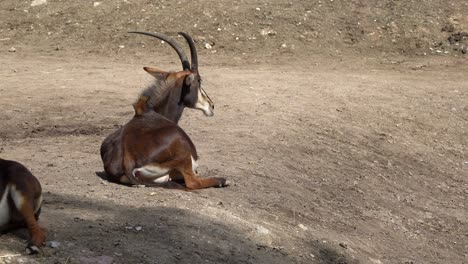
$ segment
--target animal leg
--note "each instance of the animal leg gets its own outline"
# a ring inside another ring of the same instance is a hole
[[[45,231],[38,225],[31,201],[27,200],[25,200],[19,209],[19,211],[22,216],[23,217],[29,232],[31,238],[30,243],[35,246],[39,247],[43,245],[45,241]]]
[[[179,170],[183,176],[185,183],[186,187],[191,190],[198,189],[200,189],[212,187],[223,187],[227,186],[226,181],[226,179],[220,177],[216,177],[202,178],[198,177],[194,171],[191,163],[187,163]]]

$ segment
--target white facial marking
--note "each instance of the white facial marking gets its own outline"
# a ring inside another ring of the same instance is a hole
[[[6,185],[6,187],[0,201],[0,226],[1,226],[9,222],[10,218],[10,214],[8,205],[7,198],[9,194],[10,190],[10,185]]]
[[[197,101],[195,105],[195,109],[197,109],[202,110],[205,115],[208,116],[213,116],[214,114],[207,96],[205,92],[200,88],[198,91]]]

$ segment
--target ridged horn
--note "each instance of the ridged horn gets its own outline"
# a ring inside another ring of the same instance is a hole
[[[127,33],[132,33],[141,34],[154,37],[164,41],[168,43],[177,53],[179,57],[183,67],[183,70],[190,70],[190,64],[186,55],[181,47],[171,38],[163,34],[158,33],[154,33],[139,31],[130,31]],[[193,56],[192,59],[193,61]]]
[[[191,59],[191,70],[194,71],[198,71],[198,58],[196,49],[193,39],[186,33],[182,32],[178,32],[178,34],[182,35],[185,39],[189,45],[190,49]]]

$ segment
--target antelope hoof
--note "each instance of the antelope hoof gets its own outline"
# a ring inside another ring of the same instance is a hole
[[[44,245],[45,243],[46,234],[45,236],[45,230],[41,229],[39,229],[41,230],[32,236],[30,241],[28,245],[28,247],[40,247]]]
[[[39,252],[39,248],[37,246],[30,244],[32,245],[28,245],[26,248],[26,252],[28,255],[32,255],[40,253]]]
[[[215,186],[219,188],[220,188],[229,186],[230,184],[231,183],[224,178],[218,178],[218,186]]]

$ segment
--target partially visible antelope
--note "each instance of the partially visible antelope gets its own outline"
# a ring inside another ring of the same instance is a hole
[[[128,123],[107,137],[101,145],[101,157],[103,161],[105,171],[111,181],[125,184],[187,189],[191,190],[212,187],[223,187],[227,185],[225,179],[217,177],[201,178],[196,175],[197,162],[198,156],[194,144],[188,136],[177,124],[185,107],[199,109],[207,116],[213,116],[214,104],[201,86],[201,78],[198,71],[198,62],[196,49],[193,40],[188,34],[180,32],[190,47],[191,63],[179,45],[171,38],[163,34],[134,31],[129,33],[136,33],[151,36],[164,41],[173,47],[179,56],[184,70],[177,72],[168,72],[155,68],[144,67],[144,70],[156,78],[155,82],[144,90],[134,105],[135,115]],[[179,184],[180,180],[184,181],[185,187]]]
[[[0,159],[0,233],[4,233],[18,228],[27,227],[31,238],[27,248],[28,253],[37,253],[39,248],[45,243],[45,231],[38,225],[37,220],[40,212],[42,201],[42,192],[40,183],[37,179],[28,169],[18,162],[8,160]]]

